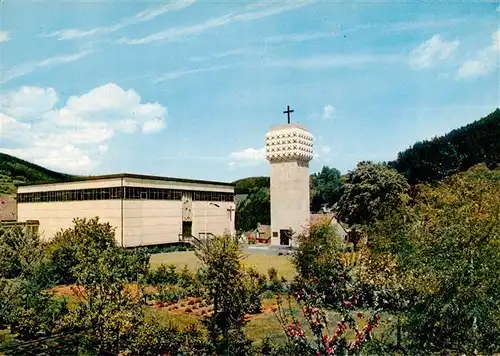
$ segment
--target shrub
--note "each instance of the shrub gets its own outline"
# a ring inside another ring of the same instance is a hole
[[[0,224],[0,278],[31,277],[35,273],[35,269],[42,259],[43,247],[38,235],[31,233],[29,229],[24,229],[18,226],[10,227],[2,227]]]
[[[102,251],[111,246],[116,246],[114,230],[108,223],[103,224],[99,223],[99,217],[91,219],[81,219],[77,218],[73,220],[73,227],[59,231],[47,246],[45,256],[50,266],[53,276],[54,283],[59,284],[70,284],[75,283],[76,279],[73,269],[79,262],[76,255],[78,249],[84,242],[87,237],[93,238],[93,248],[97,251]]]
[[[176,266],[172,264],[167,265],[161,264],[157,269],[148,272],[147,282],[154,285],[163,284],[169,284],[174,285],[179,282],[179,277],[176,271]]]

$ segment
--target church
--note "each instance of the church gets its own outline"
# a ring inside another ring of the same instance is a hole
[[[153,176],[124,173],[89,177],[70,181],[20,185],[17,189],[17,222],[28,222],[36,227],[42,239],[49,240],[60,230],[71,227],[73,218],[92,218],[98,216],[101,222],[109,222],[115,229],[116,239],[119,246],[128,247],[159,245],[186,242],[206,237],[235,233],[235,186],[231,183]],[[309,163],[313,158],[313,137],[303,125],[290,123],[290,113],[294,111],[287,107],[288,123],[271,127],[265,138],[266,157],[270,164],[270,183],[271,209],[270,244],[277,246],[295,246],[295,236],[303,232],[310,223],[309,194]]]
[[[116,174],[89,177],[84,179],[52,183],[19,185],[17,192],[17,221],[38,221],[38,231],[43,240],[50,240],[59,230],[71,227],[73,218],[92,218],[98,216],[101,222],[109,222],[115,229],[115,237],[119,246],[128,247],[168,244],[189,241],[194,237],[200,238],[227,233],[234,234],[235,220],[234,186],[230,183],[130,174]]]

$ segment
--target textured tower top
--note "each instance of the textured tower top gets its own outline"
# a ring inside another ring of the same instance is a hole
[[[313,136],[303,126],[295,124],[273,126],[266,136],[266,158],[271,162],[288,161],[292,160],[309,162],[313,157]]]

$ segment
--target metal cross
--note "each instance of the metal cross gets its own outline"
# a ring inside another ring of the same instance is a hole
[[[294,110],[291,110],[289,105],[287,105],[287,110],[282,112],[287,114],[288,122],[289,125],[290,123],[290,115],[293,111],[294,113]]]
[[[227,209],[227,210],[229,214],[229,220],[232,221],[232,212],[236,210],[234,209],[231,205],[229,209]]]

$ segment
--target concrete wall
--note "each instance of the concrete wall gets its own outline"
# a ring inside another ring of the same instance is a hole
[[[272,235],[278,234],[278,236],[273,236],[271,243],[274,245],[280,245],[280,229],[291,229],[295,234],[300,233],[308,226],[310,214],[309,197],[309,166],[307,162],[294,161],[290,162],[271,162],[271,184],[270,188],[271,202],[271,225]],[[291,245],[295,245],[292,238]]]
[[[179,200],[123,200],[123,227],[124,231],[123,238],[125,246],[129,247],[133,246],[161,244],[178,242],[178,235],[182,233],[182,202]]]
[[[177,182],[167,181],[153,180],[133,178],[128,178],[128,177],[124,179],[124,186],[129,186],[146,187],[153,188],[174,189],[207,191],[234,193],[234,187],[228,186],[224,186],[213,184],[205,184],[189,182]]]
[[[51,239],[57,231],[71,227],[73,217],[88,218],[99,216],[101,222],[108,222],[116,228],[116,239],[119,245],[123,243],[126,247],[172,243],[179,242],[179,236],[182,232],[183,210],[183,200],[130,200],[112,199],[107,200],[19,203],[18,208],[18,221],[37,220],[41,223],[39,230],[44,239]],[[192,211],[184,216],[185,220],[192,219],[192,234],[197,237],[199,232],[205,232],[205,211],[207,215],[207,232],[215,234],[221,234],[230,229],[234,232],[235,203],[231,202],[214,202],[221,207],[207,206],[208,202],[202,201],[191,201],[186,207]],[[177,182],[132,178],[123,178],[123,186],[141,186],[151,188],[162,188],[221,192],[234,193],[233,187],[187,182]],[[18,187],[18,193],[114,187],[121,187],[122,179],[110,179],[29,186]],[[232,206],[232,218],[230,222],[228,210]]]
[[[17,220],[17,204],[15,198],[11,196],[3,196],[1,197],[0,198],[0,221],[5,220],[13,221],[11,220]]]
[[[121,235],[121,200],[95,200],[93,201],[52,202],[34,203],[21,203],[17,205],[18,213],[18,221],[23,222],[27,220],[38,220],[40,224],[39,229],[42,239],[47,240],[51,240],[57,231],[71,227],[73,218],[92,218],[98,216],[101,222],[109,222],[116,230],[115,234],[118,242]]]
[[[205,213],[207,217],[207,223],[206,232],[216,235],[221,235],[227,232],[233,234],[235,231],[235,203],[231,202],[212,202],[220,206],[219,208],[212,205],[208,205],[209,202],[205,201],[193,201],[193,235],[196,237],[205,232]],[[230,212],[228,210],[232,207],[231,220],[229,216]]]
[[[47,184],[24,186],[18,186],[18,193],[22,193],[54,191],[84,189],[104,188],[113,187],[121,187],[121,178],[116,178],[114,179],[91,180],[85,181],[79,181],[59,183]]]

